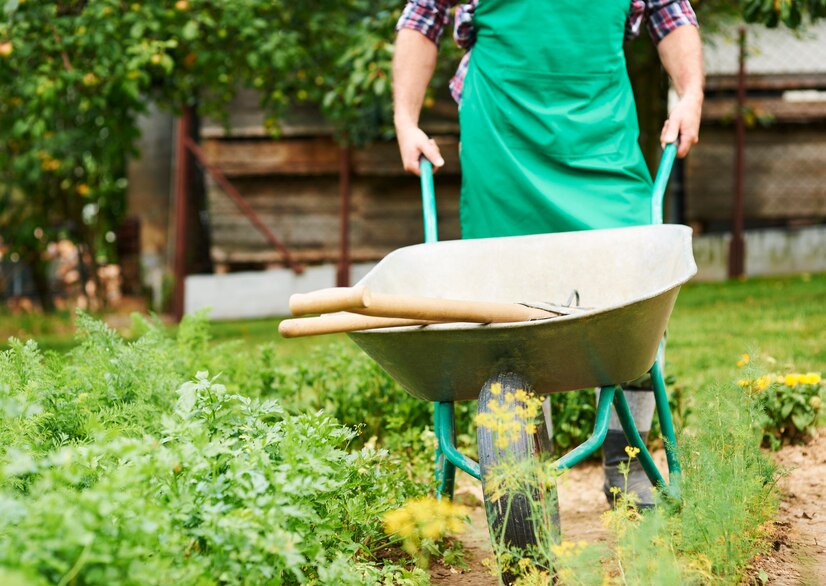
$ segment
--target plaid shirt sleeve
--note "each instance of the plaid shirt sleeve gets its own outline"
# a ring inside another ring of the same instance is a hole
[[[450,9],[456,4],[458,0],[408,0],[401,16],[396,26],[396,30],[407,29],[416,30],[438,45],[449,20]]]
[[[685,25],[698,26],[697,18],[689,0],[645,0],[646,5],[645,12],[648,18],[647,25],[648,31],[654,42],[658,43],[670,33],[679,27]]]

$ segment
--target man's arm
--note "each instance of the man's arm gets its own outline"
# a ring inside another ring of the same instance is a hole
[[[704,76],[702,53],[702,45],[698,30],[695,26],[685,25],[675,29],[665,36],[657,46],[660,59],[665,69],[670,76],[679,97],[679,101],[671,112],[661,134],[661,142],[666,143],[673,142],[679,134],[680,140],[678,155],[681,158],[685,157],[693,145],[698,142],[699,130],[703,100]]]
[[[419,118],[426,90],[435,69],[438,50],[437,45],[423,34],[417,31],[404,28],[398,31],[393,61],[393,80],[394,122],[404,169],[409,172],[419,175],[419,159],[422,154],[430,160],[436,168],[441,167],[444,162],[437,145],[419,127]]]

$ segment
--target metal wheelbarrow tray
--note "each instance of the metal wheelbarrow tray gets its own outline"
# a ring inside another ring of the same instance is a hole
[[[680,287],[696,273],[691,244],[691,228],[678,225],[652,225],[636,227],[485,239],[436,242],[405,247],[390,253],[358,283],[375,292],[470,300],[565,305],[576,290],[582,311],[544,320],[502,324],[451,323],[350,332],[350,337],[412,395],[428,401],[445,402],[477,399],[481,388],[492,375],[509,371],[521,373],[540,394],[619,384],[639,377],[651,368]]]

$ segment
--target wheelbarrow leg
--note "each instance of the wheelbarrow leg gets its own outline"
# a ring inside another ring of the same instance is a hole
[[[570,468],[581,462],[597,451],[604,441],[608,431],[611,403],[615,396],[615,392],[619,391],[619,387],[610,386],[608,387],[602,387],[600,391],[595,421],[594,430],[587,440],[554,462],[555,468],[559,470]]]
[[[664,440],[669,472],[669,481],[672,487],[676,488],[681,472],[679,462],[676,455],[677,443],[669,404],[666,392],[664,379],[659,360],[655,362],[651,370],[651,376],[654,388],[655,398],[658,416],[662,435]]]
[[[629,446],[640,449],[637,457],[644,470],[654,486],[665,486],[665,481],[656,466],[651,455],[642,439],[634,421],[633,416],[621,388],[617,387],[617,391],[614,397],[614,405],[619,419],[628,442]]]
[[[452,499],[454,488],[455,473],[457,468],[467,473],[477,479],[481,479],[480,467],[479,463],[464,455],[455,446],[455,411],[453,402],[435,402],[434,407],[434,423],[437,442],[436,457],[436,478],[438,485],[438,497],[446,496]]]
[[[452,500],[454,495],[454,491],[456,467],[448,458],[443,447],[443,438],[449,438],[453,442],[454,430],[454,403],[435,403],[434,404],[434,429],[437,439],[437,445],[435,453],[435,474],[438,487],[437,498],[447,497]]]
[[[657,383],[655,383],[655,389],[658,412],[662,427],[669,427],[669,432],[663,431],[669,463],[669,483],[666,483],[656,466],[650,453],[642,440],[622,390],[618,387],[614,399],[614,404],[616,411],[629,445],[639,449],[638,459],[643,469],[653,485],[658,487],[674,498],[679,498],[679,466],[673,451],[675,446],[673,426],[671,420],[669,408],[659,367],[655,364],[656,372],[652,368],[652,378],[659,376],[661,393],[656,392]],[[664,415],[661,403],[664,399]],[[667,423],[662,425],[664,417]]]

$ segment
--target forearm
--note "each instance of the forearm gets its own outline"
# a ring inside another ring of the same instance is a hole
[[[414,30],[403,29],[398,32],[393,61],[393,88],[394,120],[397,132],[412,127],[417,128],[420,114],[426,91],[435,70],[438,49],[435,43],[422,34]]]
[[[665,123],[661,137],[662,143],[671,143],[679,138],[678,157],[685,157],[693,146],[698,142],[703,101],[704,77],[701,40],[697,28],[693,26],[680,26],[663,38],[658,45],[659,56],[664,67],[671,78],[679,98],[678,102],[671,111]]]
[[[702,45],[698,30],[693,26],[681,26],[673,31],[660,41],[657,47],[662,64],[670,77],[679,96],[702,100],[704,84],[704,73],[702,53]]]
[[[393,63],[393,85],[394,119],[403,165],[408,172],[419,174],[419,159],[423,154],[437,169],[445,163],[437,145],[419,127],[419,118],[426,91],[435,69],[438,47],[432,40],[415,30],[400,29],[397,37]]]

